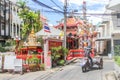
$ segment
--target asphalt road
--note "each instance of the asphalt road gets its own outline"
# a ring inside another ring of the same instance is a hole
[[[102,69],[97,69],[97,66],[93,66],[95,67],[91,70],[87,72],[83,73],[81,69],[79,60],[77,61],[75,62],[77,63],[71,64],[56,72],[55,72],[52,74],[46,77],[41,79],[42,78],[38,78],[35,80],[106,80],[104,78],[105,74],[114,70],[114,66],[112,61],[105,61],[104,64],[104,68]]]
[[[59,68],[55,70],[55,69],[47,71],[43,71],[33,72],[27,73],[23,75],[16,74],[12,76],[10,76],[6,75],[6,78],[4,73],[2,77],[1,78],[1,73],[0,76],[0,80],[105,80],[104,78],[105,74],[109,72],[114,71],[114,62],[111,60],[104,60],[104,68],[102,69],[96,69],[97,66],[94,66],[95,68],[87,72],[83,73],[81,69],[80,62],[80,60],[76,60],[74,63],[67,65],[61,68]]]

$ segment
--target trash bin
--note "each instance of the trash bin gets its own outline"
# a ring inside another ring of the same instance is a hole
[[[108,55],[109,59],[112,59],[112,54],[110,52]]]

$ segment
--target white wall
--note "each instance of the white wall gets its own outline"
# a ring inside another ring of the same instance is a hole
[[[21,26],[22,21],[18,15],[17,11],[19,11],[17,6],[12,6],[12,20],[11,33],[11,37],[14,38],[17,36],[20,37],[20,26],[21,28],[20,24]],[[14,3],[18,1],[19,0],[10,0],[14,2]],[[15,23],[15,27],[16,27],[14,31],[14,25]],[[19,27],[16,26],[18,25]],[[17,28],[18,28],[19,28],[18,30]],[[14,32],[15,30],[15,34]],[[14,11],[14,9],[15,9],[15,10]],[[18,34],[17,35],[17,33],[18,33]]]

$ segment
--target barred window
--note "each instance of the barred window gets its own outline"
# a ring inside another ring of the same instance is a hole
[[[120,27],[120,13],[117,13],[117,27]]]
[[[117,18],[120,18],[120,13],[117,13]]]

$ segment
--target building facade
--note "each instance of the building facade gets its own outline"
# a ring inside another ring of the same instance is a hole
[[[106,10],[105,14],[107,14],[106,13],[110,15],[106,17],[106,16],[103,17],[103,22],[102,22],[100,26],[99,24],[98,32],[99,30],[99,35],[97,39],[98,43],[98,50],[100,53],[107,54],[111,53],[114,57],[115,54],[120,54],[116,52],[120,52],[117,50],[115,50],[120,48],[120,12],[119,7],[120,9],[120,4],[119,0],[111,0],[107,6],[106,5]]]
[[[17,12],[18,14],[19,10],[18,6],[17,6],[15,1],[16,1],[18,0],[12,1],[14,0],[1,0],[0,3],[0,8],[1,6],[0,11],[0,43],[6,43],[4,42],[8,39],[15,39],[17,35],[20,39],[20,29],[22,20],[19,18]]]
[[[11,4],[10,3],[11,7],[11,23],[10,27],[11,25],[10,29],[11,27],[10,34],[11,38],[14,39],[19,38],[19,40],[21,36],[20,35],[20,31],[22,22],[23,22],[21,18],[20,20],[20,16],[19,18],[18,14],[20,10],[20,8],[15,4],[19,1],[17,0],[10,0]]]
[[[11,20],[10,17],[11,17],[10,12],[11,12],[10,9],[11,5],[10,7],[10,2],[9,1],[1,0],[0,3],[0,8],[1,6],[0,11],[0,18],[1,16],[0,21],[0,41],[4,42],[4,40],[10,38],[10,26],[9,28]]]

